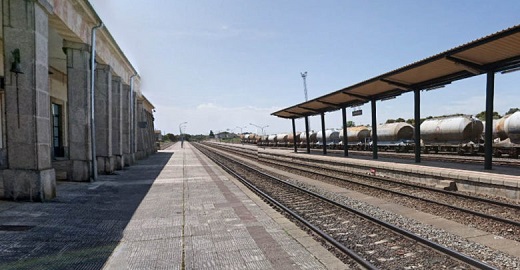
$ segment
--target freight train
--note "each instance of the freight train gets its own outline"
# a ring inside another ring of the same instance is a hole
[[[459,154],[477,154],[484,151],[484,122],[467,115],[458,115],[454,116],[429,118],[420,125],[421,139],[421,149],[423,153],[455,152]],[[493,122],[493,154],[497,157],[505,155],[514,158],[518,158],[520,151],[520,110]],[[414,127],[408,123],[401,122],[377,125],[378,150],[386,151],[409,152],[415,148],[414,133]],[[253,134],[242,136],[242,142],[256,144],[260,146],[291,147],[295,144],[299,147],[306,147],[306,132],[297,132],[295,138],[292,133],[267,135],[261,136]],[[326,130],[324,136],[321,131],[309,133],[309,145],[313,148],[319,148],[326,147],[332,149],[343,149],[343,130]],[[347,140],[349,149],[358,150],[372,150],[373,145],[371,128],[366,126],[347,127]],[[325,137],[325,147],[323,138]]]

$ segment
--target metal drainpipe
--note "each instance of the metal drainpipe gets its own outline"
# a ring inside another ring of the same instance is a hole
[[[97,179],[97,170],[96,149],[95,126],[95,64],[96,42],[95,44],[96,38],[96,30],[104,26],[101,21],[99,25],[92,28],[91,41],[91,87],[90,91],[91,97],[91,141],[92,163],[92,176],[94,181],[98,180]]]
[[[130,149],[130,154],[134,154],[135,152],[135,130],[134,115],[135,117],[134,96],[133,97],[134,88],[133,81],[137,74],[135,74],[130,77],[130,122],[131,126],[130,127],[130,144],[131,142]]]

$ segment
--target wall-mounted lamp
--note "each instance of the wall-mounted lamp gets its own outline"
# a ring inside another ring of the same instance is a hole
[[[16,49],[11,52],[13,57],[13,62],[11,63],[11,67],[10,72],[12,72],[16,74],[23,74],[20,63],[20,50],[18,49]]]
[[[23,73],[22,69],[21,71],[20,58],[20,50],[17,48],[10,53],[12,53],[13,61],[11,64],[11,67],[10,72],[15,73],[16,94],[17,108],[18,124],[18,128],[20,128],[20,114],[19,110],[20,106],[19,100],[19,96],[18,75]]]

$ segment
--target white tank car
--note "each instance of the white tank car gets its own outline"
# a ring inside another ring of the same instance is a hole
[[[428,119],[423,122],[420,127],[421,134],[421,138],[426,145],[431,144],[466,144],[471,142],[475,143],[479,142],[483,132],[483,124],[481,120],[468,116],[454,116],[452,117],[448,117]]]
[[[296,132],[295,137],[293,133],[288,134],[288,139],[287,137],[288,143],[288,144],[292,146],[293,145],[295,144],[293,143],[299,144],[300,142],[300,136],[301,132]]]
[[[315,132],[309,132],[309,142],[310,146],[314,146],[315,145],[317,141],[316,139],[317,133]],[[307,143],[306,136],[306,132],[302,132],[300,135],[300,144],[303,146],[301,147],[305,147]]]
[[[402,142],[412,140],[414,135],[414,129],[412,125],[402,122],[397,123],[390,123],[377,126],[377,132],[378,142]]]
[[[347,127],[347,145],[351,148],[355,149],[356,150],[360,150],[364,149],[366,145],[370,142],[371,130],[369,127],[363,126],[358,126],[356,127]],[[340,139],[339,145],[343,145],[343,130],[341,130],[339,134],[339,141]]]
[[[509,139],[510,139],[511,143],[520,144],[520,111],[518,111],[506,117],[504,117],[505,119],[503,126],[502,125],[503,130]],[[499,129],[499,125],[501,124],[497,125],[497,132]]]
[[[279,146],[286,146],[288,142],[288,134],[281,133],[276,135],[276,145]]]
[[[333,146],[338,144],[339,142],[339,133],[338,131],[330,130],[326,130],[325,133],[326,144],[329,146]],[[321,131],[318,131],[316,135],[317,144],[318,146],[322,146],[323,144],[323,135]]]
[[[276,139],[277,135],[275,134],[271,134],[270,136],[269,134],[267,141],[269,146],[275,146],[276,144]]]

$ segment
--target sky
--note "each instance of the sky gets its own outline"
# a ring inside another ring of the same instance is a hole
[[[306,82],[309,100],[355,84],[515,25],[520,24],[520,1],[448,0],[426,1],[419,0],[371,1],[330,0],[316,1],[269,0],[261,1],[232,0],[89,0],[109,31],[141,77],[141,91],[156,106],[155,127],[165,133],[179,134],[179,126],[188,134],[206,134],[223,131],[260,133],[259,125],[268,134],[292,132],[291,120],[274,117],[271,113],[305,101],[302,72],[307,72]],[[421,93],[421,117],[459,113],[474,115],[485,110],[485,74],[468,79],[458,81],[438,90]],[[511,108],[520,107],[519,90],[520,72],[497,74],[495,80],[495,111],[502,115]],[[382,124],[388,119],[413,118],[413,93],[408,93],[391,100],[377,102],[377,121]],[[347,109],[348,118],[358,125],[371,124],[370,103],[359,107],[364,115],[351,117],[352,108]],[[325,114],[326,128],[341,128],[341,111]],[[311,129],[321,130],[320,116],[310,117]],[[305,129],[303,120],[296,120],[297,131]]]

